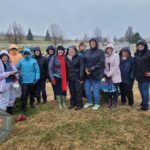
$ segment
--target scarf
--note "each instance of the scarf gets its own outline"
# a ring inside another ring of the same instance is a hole
[[[67,91],[67,85],[66,72],[66,65],[65,61],[64,56],[57,55],[61,66],[62,82],[62,91]]]

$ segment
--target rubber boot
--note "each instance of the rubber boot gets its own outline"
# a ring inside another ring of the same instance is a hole
[[[57,98],[59,109],[62,109],[63,108],[62,103],[62,97],[61,96],[57,96]]]
[[[63,108],[67,108],[66,101],[66,96],[62,96],[61,99],[62,97],[62,104]]]

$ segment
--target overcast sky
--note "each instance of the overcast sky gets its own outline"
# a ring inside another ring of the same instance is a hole
[[[14,21],[15,21],[23,26],[25,33],[30,26],[32,33],[34,34],[45,35],[46,31],[49,27],[51,23],[58,23],[65,33],[68,38],[80,38],[86,33],[92,36],[94,28],[99,27],[102,31],[103,35],[113,38],[115,34],[117,37],[123,36],[128,26],[133,26],[134,30],[139,32],[144,37],[150,37],[150,0],[58,0],[0,0],[0,31],[6,31],[9,25]]]

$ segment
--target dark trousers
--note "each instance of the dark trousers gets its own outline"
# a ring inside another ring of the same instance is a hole
[[[62,91],[62,78],[55,77],[56,84],[54,85],[53,86],[56,96],[66,96],[66,91]]]
[[[47,101],[46,87],[46,80],[39,80],[37,84],[36,85],[36,97],[39,104],[41,100],[41,92],[42,94],[42,98],[44,103],[48,102]]]
[[[27,100],[28,102],[29,95],[30,97],[30,107],[32,107],[34,103],[35,92],[36,88],[35,89],[35,84],[29,83],[24,83],[22,84],[21,85],[22,92],[21,99],[21,109],[23,113],[26,112]]]
[[[133,91],[133,83],[130,84],[120,83],[119,87],[120,87],[121,96],[121,100],[122,104],[126,104],[128,98],[128,103],[129,105],[133,105],[134,104]]]
[[[51,84],[53,90],[54,96],[54,100],[57,100],[55,88],[55,87],[56,86]]]
[[[83,102],[82,97],[83,99],[83,92],[84,86],[83,82],[82,84],[78,82],[78,80],[74,81],[69,81],[69,88],[71,96],[70,103],[71,106],[76,106],[80,108],[84,107],[83,106]]]
[[[113,106],[117,106],[118,100],[118,94],[119,96],[118,91],[119,84],[118,83],[114,83],[114,84],[116,91],[114,92],[108,93],[106,94],[108,101],[108,103],[112,103]]]

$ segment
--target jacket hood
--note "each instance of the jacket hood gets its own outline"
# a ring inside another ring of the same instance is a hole
[[[114,45],[112,44],[108,44],[105,49],[105,52],[108,48],[112,48],[113,51],[114,49]]]
[[[39,51],[40,52],[40,56],[39,54],[40,57],[42,55],[40,47],[36,47],[33,49],[34,55],[35,57],[39,57],[38,56],[35,55],[35,51]]]
[[[24,48],[23,53],[23,55],[26,51],[27,52],[31,55],[29,56],[32,56],[32,53],[30,48]]]
[[[0,53],[0,57],[5,54],[6,55],[9,57],[10,57],[9,52],[6,50],[1,50]]]
[[[54,55],[56,50],[55,47],[53,45],[49,45],[46,50],[46,51],[49,55],[49,50],[53,50]]]
[[[141,45],[143,45],[145,50],[148,50],[148,45],[146,41],[144,40],[139,40],[136,45],[138,51],[138,46]]]
[[[122,56],[122,52],[124,51],[128,52],[129,56],[131,56],[131,52],[129,47],[124,47],[120,50],[119,55],[121,58]]]
[[[13,49],[13,48],[17,50],[20,48],[15,44],[10,44],[8,48],[9,48],[9,50]]]
[[[77,46],[72,45],[74,46],[69,46],[67,49],[66,55],[68,55],[70,49],[73,48],[75,51],[77,56],[78,51],[76,47]]]
[[[94,48],[90,48],[93,49],[97,49],[98,47],[98,43],[96,38],[91,38],[89,41],[89,45],[93,40],[96,44],[96,47]],[[91,47],[91,46],[90,45],[90,47]]]

